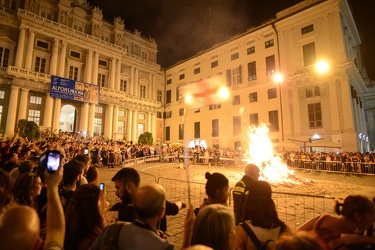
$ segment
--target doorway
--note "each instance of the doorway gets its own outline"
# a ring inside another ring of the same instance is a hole
[[[61,109],[60,116],[60,120],[59,131],[64,132],[69,132],[76,133],[76,125],[77,111],[75,107],[71,105],[64,105]]]

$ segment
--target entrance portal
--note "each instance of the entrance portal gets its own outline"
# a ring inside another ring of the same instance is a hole
[[[76,123],[77,111],[75,107],[71,105],[65,105],[61,108],[60,117],[60,121],[59,130],[62,132],[71,132],[75,133],[76,131]]]

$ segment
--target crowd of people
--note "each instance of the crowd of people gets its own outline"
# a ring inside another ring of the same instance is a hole
[[[183,209],[188,209],[184,227],[184,237],[181,249],[213,249],[217,250],[260,249],[275,249],[279,250],[292,249],[375,249],[375,237],[373,228],[375,219],[374,201],[362,195],[349,195],[343,202],[335,201],[335,214],[324,214],[312,219],[293,232],[288,225],[279,218],[275,204],[272,198],[272,189],[268,182],[259,180],[259,167],[253,164],[246,165],[243,178],[233,188],[234,211],[227,206],[230,188],[228,178],[221,173],[205,173],[207,181],[205,186],[207,197],[202,202],[201,206],[196,208],[181,201],[167,201],[165,188],[157,184],[140,185],[141,179],[136,169],[122,166],[113,177],[116,194],[122,201],[112,205],[106,201],[106,190],[100,183],[99,167],[115,167],[127,159],[151,155],[164,155],[171,153],[183,154],[181,147],[150,146],[108,141],[103,138],[87,138],[76,135],[62,133],[58,136],[44,136],[40,141],[30,141],[18,137],[17,132],[15,136],[1,141],[0,156],[0,249],[108,249],[175,249],[174,245],[169,241],[166,216],[176,215]],[[52,170],[48,164],[48,157],[51,152],[58,152],[60,159],[58,169]],[[219,150],[207,150],[196,148],[189,154],[196,155],[225,154]],[[117,215],[117,223],[110,222],[107,217],[109,213]],[[207,157],[208,163],[216,157]],[[226,155],[232,150],[225,150]],[[283,157],[291,157],[289,153]]]

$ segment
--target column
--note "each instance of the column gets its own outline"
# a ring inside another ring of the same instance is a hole
[[[131,67],[130,70],[130,74],[131,76],[129,86],[129,95],[134,95],[134,67]]]
[[[145,130],[151,133],[152,133],[152,126],[151,128],[152,124],[152,113],[149,112],[147,115],[147,128]]]
[[[51,132],[55,134],[58,134],[59,132],[60,120],[61,104],[61,100],[60,98],[56,98],[55,101],[54,112],[54,116],[52,130]]]
[[[18,120],[23,119],[27,119],[27,111],[28,97],[29,89],[26,89],[22,88],[21,91],[21,95],[19,103],[19,105]],[[9,110],[11,110],[10,108]]]
[[[88,123],[88,135],[91,137],[93,137],[94,133],[94,127],[95,111],[95,104],[89,104],[89,108]]]
[[[8,112],[7,116],[5,132],[5,136],[9,136],[13,134],[14,134],[15,130],[16,117],[16,113],[15,110],[17,110],[18,96],[20,87],[11,86],[11,92],[10,96]]]
[[[116,90],[120,90],[121,73],[121,60],[117,60],[117,66],[115,80],[115,88]]]
[[[134,70],[134,91],[133,95],[139,97],[139,88],[138,75],[138,71],[139,71],[136,67]]]
[[[26,32],[24,28],[21,28],[19,34],[18,42],[17,47],[17,51],[15,63],[15,66],[19,68],[22,68],[22,64],[24,55],[25,37],[25,34]]]
[[[66,76],[65,75],[65,68],[66,52],[66,44],[63,40],[61,43],[61,50],[60,55],[59,66],[58,75],[62,77]]]
[[[34,45],[35,33],[36,32],[30,31],[29,34],[28,44],[26,54],[25,68],[28,70],[31,70],[32,62],[33,49]]]
[[[156,85],[157,87],[156,80],[156,74],[153,74],[152,78],[153,86],[153,91],[152,100],[155,100],[156,102],[157,98],[157,89]]]
[[[113,125],[112,130],[113,134],[119,133],[118,132],[118,115],[119,107],[118,105],[114,105],[113,110]]]
[[[56,75],[57,69],[58,50],[58,43],[60,43],[55,38],[52,47],[52,53],[50,62],[49,73],[51,75]]]
[[[112,131],[113,113],[113,105],[108,103],[105,115],[105,121],[104,136],[108,138],[111,138],[112,136]]]
[[[83,103],[82,107],[81,108],[80,122],[79,131],[83,131],[87,132],[88,119],[89,103]]]
[[[132,110],[127,110],[127,120],[126,124],[127,126],[127,130],[126,134],[127,136],[127,140],[130,141],[132,140],[132,123],[133,125],[132,120]]]
[[[85,77],[84,81],[88,83],[91,83],[92,69],[92,58],[93,54],[92,50],[89,50],[86,56],[87,56],[86,60],[85,71]]]
[[[138,112],[139,111],[135,110],[133,112],[133,123],[132,121],[133,130],[132,137],[133,143],[138,142]]]
[[[328,83],[329,91],[330,110],[331,124],[333,134],[334,133],[340,133],[341,128],[340,127],[339,111],[337,93],[336,87],[336,83],[334,82],[330,82],[332,83]]]
[[[116,61],[113,57],[112,59],[110,69],[110,74],[109,85],[109,89],[113,90],[115,86],[115,84],[114,86],[115,82],[116,66]]]
[[[294,132],[292,131],[290,132],[294,133],[294,136],[298,136],[302,135],[301,128],[300,108],[298,93],[298,88],[296,87],[292,89],[292,94],[293,106],[292,110],[293,114],[293,121],[292,121],[294,124]]]
[[[149,87],[147,97],[148,99],[152,99],[153,98],[153,94],[154,90],[153,89],[152,75],[150,72],[149,77]]]
[[[152,132],[154,140],[154,142],[156,142],[157,136],[156,121],[156,114],[154,113],[151,114],[152,120]]]
[[[44,113],[43,122],[43,126],[48,127],[51,132],[52,112],[53,114],[53,98],[47,93],[46,95]],[[55,120],[57,116],[55,114]],[[59,120],[59,115],[58,118]]]
[[[94,55],[93,63],[92,76],[91,80],[92,84],[97,84],[98,76],[98,69],[99,57],[99,53],[97,52],[95,52]]]

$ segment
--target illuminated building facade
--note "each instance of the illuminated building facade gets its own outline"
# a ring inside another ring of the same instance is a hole
[[[78,132],[90,135],[103,135],[108,138],[137,141],[140,134],[147,131],[159,136],[153,138],[161,140],[162,128],[158,133],[157,128],[162,113],[161,106],[164,89],[164,74],[156,62],[157,48],[155,40],[142,38],[138,30],[131,32],[124,29],[125,25],[120,17],[113,18],[113,23],[104,21],[101,10],[96,7],[91,7],[84,1],[61,0],[57,1],[11,0],[1,0],[0,13],[1,20],[0,32],[0,128],[6,136],[12,135],[19,119],[26,119],[34,121],[43,128],[57,133],[61,131]],[[51,75],[57,76],[100,86],[100,100],[98,104],[94,104],[50,97],[49,92]]]
[[[315,134],[341,148],[315,148],[315,150],[367,151],[375,143],[374,88],[368,84],[359,49],[361,42],[350,8],[346,0],[321,0],[305,1],[276,14],[275,18],[164,70],[156,63],[157,45],[154,39],[144,39],[138,30],[127,31],[121,18],[114,18],[112,23],[104,21],[101,10],[90,6],[83,0],[0,0],[0,129],[6,136],[13,135],[19,119],[33,120],[43,128],[55,132],[62,131],[79,132],[132,141],[136,141],[141,132],[152,132],[155,142],[178,143],[194,140],[204,140],[209,147],[247,148],[249,126],[265,123],[270,129],[269,136],[274,143],[293,139],[295,143],[308,142]],[[226,82],[232,94],[229,99],[194,109],[188,107],[179,91],[180,87],[218,75]],[[94,104],[50,97],[49,90],[51,75],[67,78],[101,86],[99,104]],[[323,74],[317,72],[314,67],[319,60],[326,60],[329,64],[329,70]],[[277,73],[284,75],[282,81],[274,81]]]
[[[263,122],[269,127],[269,134],[271,141],[280,143],[291,140],[302,147],[315,135],[323,139],[320,144],[326,143],[330,148],[318,147],[313,150],[338,151],[368,151],[375,135],[370,136],[370,132],[374,130],[373,99],[374,88],[365,81],[366,73],[362,65],[359,47],[361,40],[347,1],[343,0],[317,1],[303,2],[277,13],[274,19],[268,21],[224,43],[196,55],[166,69],[165,142],[183,141],[186,133],[189,140],[205,139],[209,146],[247,148],[249,125],[259,126]],[[179,88],[187,84],[206,79],[215,76],[221,76],[231,89],[231,97],[227,100],[197,109],[190,109],[184,102],[184,97],[180,95]],[[320,60],[328,61],[329,69],[326,73],[318,72],[315,67]],[[281,73],[284,80],[275,82],[275,75]],[[186,107],[188,116],[188,122],[181,117]]]

